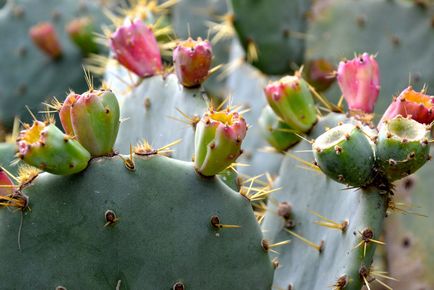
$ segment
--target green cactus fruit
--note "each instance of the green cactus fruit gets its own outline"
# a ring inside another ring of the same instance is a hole
[[[134,166],[134,171],[128,170],[120,156],[95,158],[84,172],[73,176],[58,176],[42,173],[31,183],[23,187],[19,193],[21,197],[27,196],[30,210],[16,211],[0,208],[0,244],[2,248],[0,259],[4,263],[0,276],[3,289],[144,289],[209,290],[226,289],[249,290],[270,290],[272,282],[273,268],[268,253],[262,248],[262,234],[254,216],[251,205],[245,197],[229,188],[217,178],[203,178],[196,173],[192,164],[160,156],[141,156],[134,154],[129,160]],[[16,238],[22,216],[22,227],[18,244]]]
[[[298,74],[291,76],[286,76],[275,82],[273,82],[267,85],[264,90],[269,104],[276,114],[294,129],[306,132],[311,129],[317,120],[317,113],[313,98],[308,85]]]
[[[40,103],[53,96],[57,96],[61,102],[65,99],[64,93],[69,89],[80,91],[86,90],[87,86],[83,74],[83,55],[70,39],[65,29],[66,25],[78,15],[91,19],[96,32],[101,33],[101,26],[109,21],[103,14],[102,6],[95,1],[85,0],[81,1],[71,0],[45,0],[41,1],[27,0],[6,1],[5,6],[1,8],[0,19],[0,40],[1,46],[0,50],[3,56],[0,61],[0,120],[0,124],[8,130],[12,129],[13,121],[16,115],[24,122],[31,122],[26,113],[25,104],[34,112],[45,109]],[[34,43],[28,34],[33,26],[47,21],[55,31],[57,41],[61,50],[62,57],[54,60],[41,51]],[[101,46],[101,51],[105,50]]]
[[[99,49],[95,39],[94,30],[92,19],[88,17],[82,17],[80,18],[76,18],[69,22],[65,28],[71,39],[81,51],[83,55],[88,55],[94,53],[98,53]]]
[[[281,75],[291,72],[298,66],[302,64],[304,59],[305,41],[304,35],[307,29],[307,21],[308,13],[311,7],[312,0],[233,0],[230,1],[234,15],[233,18],[233,25],[237,33],[239,39],[247,54],[248,60],[255,66],[265,73],[271,75]]]
[[[401,116],[398,116],[393,119],[385,122],[381,126],[376,147],[376,157],[379,168],[386,176],[390,182],[400,179],[413,173],[425,164],[429,158],[429,141],[430,131],[427,126],[409,118],[408,119]]]
[[[54,124],[46,123],[35,120],[31,127],[29,126],[21,131],[17,139],[18,150],[18,157],[27,163],[33,166],[54,174],[63,175],[68,175],[80,172],[86,168],[90,159],[90,154],[78,141],[74,140],[71,136],[63,134]]]
[[[236,112],[232,112],[228,109],[223,111],[212,111],[206,112],[196,126],[195,139],[195,165],[196,169],[201,175],[208,176],[213,176],[224,170],[234,162],[242,152],[241,149],[241,144],[246,134],[247,128],[246,122],[242,116]]]
[[[297,133],[297,131],[293,129],[285,123],[277,116],[274,113],[270,106],[265,106],[258,121],[258,123],[261,129],[262,135],[267,141],[267,142],[277,150],[282,152],[294,145],[298,143],[302,139],[294,133]]]
[[[289,244],[281,245],[273,256],[277,259],[279,265],[275,272],[273,289],[322,290],[331,289],[360,290],[366,281],[372,286],[374,274],[370,267],[376,246],[379,242],[387,207],[388,196],[374,188],[358,189],[347,188],[343,185],[332,180],[312,165],[313,155],[310,151],[312,145],[307,142],[301,142],[288,152],[282,164],[280,174],[273,187],[281,189],[271,193],[262,226],[265,238],[272,243],[290,240]],[[328,128],[333,128],[340,122],[354,122],[341,114],[332,113],[320,119],[306,138],[311,139],[317,138]],[[358,160],[364,157],[356,155],[353,160]]]
[[[120,117],[120,111],[118,102],[116,96],[109,90],[102,89],[97,91],[92,89],[80,95],[74,93],[70,93],[59,111],[59,115],[64,129],[67,134],[73,136],[90,152],[92,156],[99,156],[108,155],[113,153],[113,146],[116,140],[119,127]]]
[[[307,61],[322,58],[337,64],[341,59],[352,59],[355,53],[363,53],[378,54],[377,59],[381,73],[381,91],[375,109],[376,116],[380,117],[390,104],[391,97],[398,93],[397,84],[411,84],[418,89],[424,85],[434,87],[434,67],[425,64],[432,62],[433,56],[431,50],[434,45],[434,31],[432,23],[433,6],[423,7],[416,5],[422,1],[355,0],[334,0],[325,2],[318,1],[314,11],[318,12],[312,16],[307,35],[305,56]],[[341,95],[338,86],[333,86],[326,94],[330,100],[337,101]],[[423,43],[423,45],[415,47],[415,43]],[[405,69],[397,69],[397,60],[399,60],[399,67]]]
[[[316,162],[320,169],[329,177],[334,180],[351,186],[360,187],[368,185],[372,180],[375,161],[373,149],[367,137],[360,126],[351,124],[343,124],[329,130],[315,139],[315,141],[312,146]]]

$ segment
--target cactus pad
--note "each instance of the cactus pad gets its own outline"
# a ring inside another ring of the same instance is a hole
[[[43,173],[22,190],[22,195],[28,195],[31,211],[12,211],[0,207],[0,244],[4,246],[0,256],[2,261],[8,261],[0,273],[2,287],[10,289],[55,289],[60,286],[69,289],[184,289],[190,290],[245,289],[271,289],[273,268],[267,253],[261,246],[262,235],[247,199],[230,189],[216,178],[203,178],[197,175],[192,164],[157,156],[146,157],[134,155],[135,172],[128,170],[120,157],[94,159],[85,171],[73,176],[59,176]],[[17,240],[21,217],[23,218],[19,245],[18,249]],[[224,224],[235,225],[238,228],[225,228]]]
[[[290,239],[290,243],[277,249],[279,265],[275,272],[274,285],[276,289],[293,289],[302,290],[319,289],[324,290],[329,288],[351,290],[359,290],[364,283],[363,279],[369,270],[374,252],[375,244],[371,239],[379,239],[386,210],[386,195],[381,195],[375,189],[361,190],[345,189],[344,185],[332,181],[319,171],[312,168],[302,168],[303,164],[288,155],[284,160],[275,187],[281,189],[271,194],[269,198],[269,206],[262,227],[266,238],[274,243]],[[343,115],[335,114],[330,114],[318,122],[310,134],[310,138],[318,137],[327,128],[335,127],[340,121],[347,121]],[[299,158],[309,163],[313,160],[312,153],[305,151],[312,146],[306,142],[302,142],[294,147],[291,151]],[[280,204],[285,203],[292,205],[290,218],[280,215],[278,209]],[[304,238],[309,241],[303,241],[299,238]]]

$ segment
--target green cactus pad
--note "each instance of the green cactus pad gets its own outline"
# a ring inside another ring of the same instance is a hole
[[[279,75],[292,72],[299,65],[303,63],[303,59],[305,46],[305,33],[307,29],[307,18],[311,3],[310,0],[231,0],[234,16],[233,24],[242,45],[247,52],[254,45],[257,51],[258,57],[256,60],[252,60],[252,64],[257,67],[266,74],[275,75]]]
[[[365,52],[378,55],[376,59],[378,61],[381,74],[381,88],[375,111],[380,116],[390,104],[393,96],[406,87],[409,82],[417,88],[421,88],[426,84],[429,88],[434,86],[434,68],[426,63],[433,63],[434,37],[434,30],[432,26],[432,18],[434,10],[434,5],[424,8],[418,5],[422,1],[354,0],[335,0],[318,3],[318,13],[312,19],[307,35],[306,61],[322,58],[336,64],[344,58],[351,59],[355,53],[361,53]],[[337,101],[342,94],[336,84],[328,91],[327,96],[332,100]],[[398,64],[400,69],[396,69]]]
[[[398,280],[394,281],[389,281],[389,285],[394,289],[399,290],[412,290],[429,289],[434,287],[434,278],[432,274],[432,270],[434,266],[434,245],[433,241],[434,237],[434,233],[432,225],[432,216],[434,201],[433,189],[434,187],[434,167],[432,163],[428,163],[415,174],[398,181],[396,188],[396,210],[391,212],[385,224],[385,238],[387,246],[387,260],[389,275]],[[433,149],[430,154],[434,154]]]
[[[372,179],[373,175],[373,170],[375,162],[374,152],[368,139],[362,129],[351,124],[343,124],[329,130],[318,137],[315,141],[312,146],[315,159],[319,167],[327,176],[336,181],[352,186],[358,187],[368,185]]]
[[[381,127],[376,148],[376,156],[377,162],[382,172],[386,175],[390,182],[400,179],[413,173],[421,167],[428,161],[429,155],[429,141],[430,131],[426,126],[415,121],[399,116],[383,124]]]
[[[268,256],[261,246],[262,235],[248,200],[228,187],[216,178],[203,178],[197,175],[192,164],[158,156],[150,157],[134,156],[135,171],[128,170],[119,156],[93,159],[86,171],[74,176],[57,176],[44,173],[22,191],[29,199],[30,211],[12,211],[5,208],[0,208],[0,244],[3,248],[0,254],[0,260],[4,263],[0,276],[3,289],[55,289],[59,286],[69,289],[180,289],[194,290],[247,289],[269,290],[272,283],[273,268]],[[23,216],[19,250],[17,239],[22,214]],[[221,224],[235,225],[239,228],[221,228]]]
[[[364,283],[359,270],[369,269],[375,249],[375,242],[367,242],[365,255],[362,234],[371,233],[374,239],[379,240],[387,205],[387,194],[382,195],[374,189],[363,190],[346,189],[344,185],[333,181],[320,172],[304,165],[291,156],[287,156],[283,161],[279,177],[273,187],[281,189],[272,193],[269,199],[268,207],[262,227],[266,239],[273,243],[290,240],[290,243],[275,249],[279,254],[275,255],[279,262],[279,266],[276,270],[274,278],[274,289],[325,290],[332,288],[350,290],[360,290]],[[344,115],[330,114],[320,120],[307,138],[316,138],[328,128],[334,127],[341,121],[348,122]],[[298,158],[309,163],[313,161],[313,154],[306,151],[311,149],[311,145],[305,141],[295,146],[290,152]],[[282,201],[292,205],[291,213],[288,220],[278,214],[278,206]],[[316,248],[311,247],[300,239],[289,233],[288,230],[314,243]],[[344,230],[324,226],[332,222]],[[347,282],[346,287],[337,288],[341,281]],[[322,219],[315,214],[321,215],[329,221]],[[323,227],[314,222],[322,221]]]
[[[87,89],[82,67],[83,59],[80,51],[69,38],[64,26],[74,18],[88,16],[94,22],[94,27],[99,29],[100,25],[105,22],[101,7],[93,1],[59,0],[46,0],[42,1],[26,0],[16,0],[7,2],[1,10],[0,17],[0,39],[2,56],[0,63],[0,123],[8,128],[12,126],[15,115],[19,115],[23,121],[29,121],[29,117],[26,112],[25,105],[29,106],[31,110],[35,112],[42,108],[39,103],[55,96],[62,101],[65,96],[65,91],[72,89],[79,91],[83,91]],[[41,52],[33,43],[29,35],[29,30],[33,25],[46,21],[51,22],[56,30],[62,50],[62,58],[56,61],[52,60]]]
[[[27,163],[33,166],[51,173],[61,175],[70,175],[81,171],[86,168],[91,157],[89,153],[79,142],[64,134],[54,124],[44,125],[44,123],[35,121],[33,125],[30,129],[21,132],[18,141],[19,153],[19,157]]]
[[[293,129],[285,123],[278,117],[274,113],[270,106],[266,106],[263,110],[259,119],[258,122],[263,136],[271,146],[272,146],[278,151],[284,151],[295,144],[299,142],[302,138],[293,133],[297,131]]]
[[[146,139],[152,141],[153,147],[158,148],[166,145],[178,139],[182,139],[181,143],[176,147],[172,157],[188,161],[192,160],[194,149],[194,127],[202,114],[207,110],[207,95],[200,89],[186,89],[179,84],[175,75],[171,74],[165,77],[159,75],[144,79],[137,85],[129,87],[119,80],[119,76],[128,81],[129,77],[124,69],[109,67],[105,76],[106,81],[118,98],[121,109],[121,123],[117,140],[115,146],[120,152],[125,153],[129,152],[130,144],[134,145]],[[186,116],[192,119],[187,120]]]

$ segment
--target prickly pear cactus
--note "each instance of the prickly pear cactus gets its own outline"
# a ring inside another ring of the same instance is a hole
[[[376,244],[381,232],[387,206],[387,194],[379,194],[378,190],[372,188],[360,189],[352,189],[331,180],[312,165],[313,157],[311,151],[312,145],[304,141],[291,149],[283,161],[279,176],[274,186],[281,189],[272,193],[269,199],[268,208],[262,226],[266,239],[274,243],[290,240],[290,244],[285,244],[275,250],[279,253],[275,255],[279,262],[279,266],[276,270],[273,286],[277,289],[319,289],[355,289],[359,290],[366,281],[370,281],[374,274],[370,269]],[[343,115],[332,113],[321,119],[306,138],[316,138],[326,130],[334,127],[340,122],[352,122]],[[291,211],[285,210],[287,204],[291,205]]]
[[[240,41],[247,54],[247,59],[255,66],[265,73],[271,75],[279,75],[294,71],[303,61],[305,45],[305,39],[304,35],[307,29],[307,16],[311,5],[311,1],[299,0],[275,0],[271,1],[267,0],[258,1],[246,0],[235,0],[230,1],[233,12],[233,25],[236,31]]]
[[[391,97],[397,93],[396,84],[411,84],[420,89],[424,84],[432,87],[434,83],[434,69],[426,63],[432,62],[433,56],[431,52],[434,48],[434,31],[432,21],[434,10],[432,6],[417,5],[417,1],[404,1],[370,0],[364,1],[348,0],[333,0],[323,4],[317,3],[321,6],[318,13],[314,16],[308,31],[306,54],[306,59],[311,60],[319,58],[325,58],[334,63],[344,58],[352,58],[355,52],[359,53],[366,51],[372,54],[378,54],[377,58],[381,72],[381,86],[380,97],[376,107],[376,113],[383,113],[391,101]],[[336,86],[330,89],[328,96],[332,99],[338,99],[340,95]],[[400,67],[406,68],[405,70],[395,69],[398,60]],[[415,43],[424,43],[416,47]]]
[[[389,284],[393,289],[402,290],[430,289],[434,287],[434,280],[431,274],[431,270],[434,264],[433,247],[433,242],[434,235],[432,231],[432,211],[433,197],[432,192],[433,184],[432,179],[434,166],[431,162],[415,174],[399,181],[396,190],[396,199],[390,215],[387,219],[385,227],[385,238],[387,245],[387,259],[388,269],[391,277],[397,280],[391,280]],[[405,269],[401,265],[406,265]]]
[[[22,118],[26,117],[25,105],[29,106],[33,111],[38,111],[40,102],[52,96],[56,96],[60,99],[64,98],[64,92],[69,89],[82,90],[87,86],[82,74],[83,70],[82,66],[83,58],[81,51],[71,40],[64,28],[70,21],[79,17],[88,17],[92,22],[94,28],[98,30],[104,18],[100,7],[94,2],[87,1],[53,0],[34,1],[30,0],[9,0],[0,11],[0,37],[2,57],[0,64],[1,69],[0,88],[0,124],[10,128],[15,115],[21,115]],[[61,57],[53,60],[33,44],[29,32],[32,26],[42,22],[50,22],[54,28],[61,50]]]
[[[229,188],[216,178],[205,178],[198,175],[191,164],[159,156],[140,156],[135,153],[132,157],[134,168],[126,168],[123,160],[118,156],[93,159],[86,170],[74,176],[57,176],[46,173],[41,174],[15,194],[9,206],[14,205],[22,210],[16,211],[0,208],[0,243],[5,248],[0,252],[1,261],[8,261],[1,273],[2,287],[6,289],[53,289],[60,287],[71,289],[224,289],[271,289],[273,268],[267,252],[262,247],[262,235],[247,199]]]

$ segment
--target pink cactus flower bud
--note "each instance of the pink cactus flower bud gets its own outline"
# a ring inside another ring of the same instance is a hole
[[[380,121],[380,125],[384,122],[392,119],[398,115],[405,117],[410,117],[414,120],[420,123],[429,124],[434,120],[433,106],[434,100],[434,96],[427,95],[422,92],[417,92],[413,90],[411,85],[401,92],[401,93],[396,99],[395,97],[392,103],[391,103]]]
[[[61,46],[60,46],[56,32],[53,25],[48,22],[42,22],[30,28],[29,35],[36,46],[43,52],[47,55],[54,59],[60,58],[62,51]]]
[[[211,45],[207,40],[203,41],[200,37],[196,41],[189,38],[188,40],[180,42],[173,52],[173,60],[176,74],[180,83],[186,87],[195,87],[200,86],[203,81],[207,78],[209,70],[211,66],[212,58],[212,49]]]
[[[379,94],[380,86],[379,66],[374,56],[367,53],[362,54],[349,61],[340,61],[337,72],[337,77],[338,83],[351,111],[360,111],[364,113],[372,113]]]
[[[110,36],[110,45],[115,57],[119,62],[122,65],[142,78],[152,76],[162,71],[163,67],[159,47],[156,39],[151,29],[140,19],[136,19],[117,28],[117,30]]]

